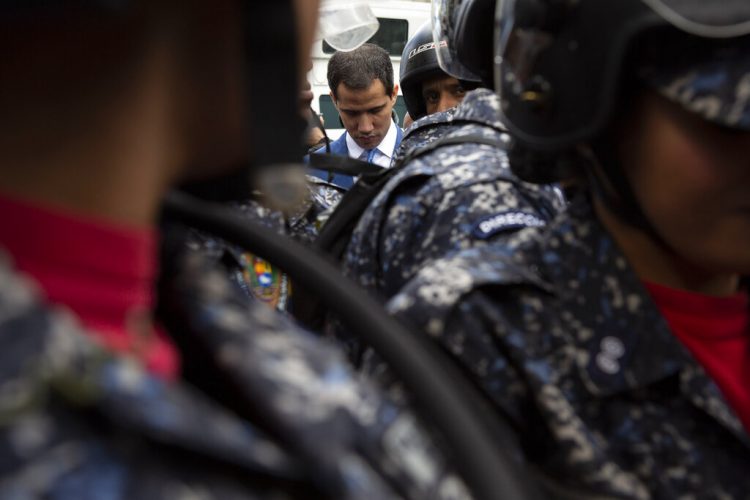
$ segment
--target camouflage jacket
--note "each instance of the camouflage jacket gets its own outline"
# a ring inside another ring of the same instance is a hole
[[[135,361],[103,351],[81,328],[72,315],[61,308],[45,304],[30,281],[14,272],[4,257],[0,262],[0,499],[100,500],[311,498],[356,499],[417,498],[465,498],[461,481],[444,472],[444,464],[415,425],[414,418],[381,398],[377,392],[352,376],[335,350],[297,328],[268,307],[249,303],[229,284],[224,275],[197,253],[191,253],[168,288],[170,300],[164,304],[167,330],[181,329],[173,338],[183,355],[184,377],[173,384],[150,376]]]
[[[542,224],[554,216],[563,206],[561,198],[553,188],[536,186],[521,182],[510,171],[505,150],[484,144],[467,143],[444,146],[407,162],[389,182],[363,215],[353,233],[343,263],[345,272],[367,288],[376,290],[386,297],[394,295],[427,261],[444,256],[451,251],[505,238],[520,227]],[[498,119],[499,98],[490,90],[480,89],[469,93],[460,105],[453,111],[423,118],[409,129],[397,157],[402,157],[411,149],[422,146],[442,137],[460,137],[472,134],[507,142],[508,137]]]
[[[685,347],[672,333],[642,284],[603,227],[598,223],[587,200],[578,200],[546,227],[521,230],[508,243],[467,250],[428,266],[390,302],[391,311],[414,323],[441,344],[483,389],[493,406],[516,427],[526,458],[538,471],[555,498],[704,499],[750,498],[750,437],[716,386]]]
[[[403,162],[408,153],[416,149],[424,146],[438,139],[452,130],[444,125],[451,123],[456,112],[457,108],[453,107],[443,111],[427,115],[414,122],[409,128],[404,131],[404,136],[392,159],[392,164],[397,165]]]

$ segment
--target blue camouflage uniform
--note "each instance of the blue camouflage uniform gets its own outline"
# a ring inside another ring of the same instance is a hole
[[[453,250],[475,246],[502,239],[521,227],[542,224],[554,216],[563,206],[562,198],[554,188],[531,185],[518,180],[510,170],[505,149],[489,145],[466,143],[443,146],[405,163],[388,183],[361,218],[353,234],[343,262],[345,273],[353,277],[362,285],[387,297],[394,295],[426,262],[443,256]],[[473,134],[506,143],[509,139],[498,119],[499,98],[487,88],[470,92],[456,109],[422,118],[410,127],[395,159],[396,164],[412,151],[441,138],[458,137]]]
[[[187,239],[187,244],[193,249],[202,251],[227,273],[233,283],[248,297],[266,304],[284,313],[290,309],[293,299],[293,284],[287,275],[279,269],[242,248],[203,232],[193,230]],[[335,187],[316,178],[308,176],[308,196],[294,213],[287,215],[264,206],[257,200],[250,200],[232,205],[239,215],[263,225],[279,234],[290,236],[301,243],[309,245],[317,237],[318,231],[342,196],[342,191]]]
[[[278,498],[388,499],[393,498],[466,498],[461,481],[446,471],[444,462],[415,424],[415,418],[384,400],[374,389],[357,381],[334,349],[302,331],[266,306],[248,302],[200,252],[188,252],[166,289],[164,323],[183,355],[184,381],[169,383],[151,376],[134,361],[105,352],[62,307],[46,305],[30,281],[14,271],[7,258],[0,259],[0,499],[113,500],[192,499],[219,500]]]
[[[405,160],[407,153],[419,148],[427,145],[443,136],[451,131],[451,128],[444,126],[453,120],[457,108],[453,107],[446,110],[427,115],[415,121],[410,127],[405,130],[403,139],[400,146],[393,155],[393,165],[401,163]]]
[[[427,266],[390,302],[390,311],[418,327],[446,349],[483,390],[495,408],[516,427],[527,460],[540,472],[540,484],[547,486],[555,498],[704,499],[750,498],[750,437],[714,382],[675,336],[609,234],[595,218],[589,200],[582,197],[545,227],[524,229],[505,242],[465,250]]]

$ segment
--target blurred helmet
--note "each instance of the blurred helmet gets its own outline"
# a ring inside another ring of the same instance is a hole
[[[515,139],[528,149],[540,152],[559,152],[596,138],[610,123],[623,89],[635,79],[653,87],[664,95],[706,118],[728,126],[750,129],[750,79],[750,47],[747,36],[750,32],[750,2],[743,0],[706,1],[702,0],[498,0],[496,13],[495,65],[495,86],[501,98],[503,121]]]
[[[520,178],[533,182],[552,182],[582,173],[587,176],[589,186],[620,220],[645,231],[656,241],[668,246],[643,210],[616,151],[616,139],[607,133],[615,115],[627,101],[627,95],[641,88],[651,88],[684,108],[720,125],[750,131],[750,2],[743,0],[706,1],[702,0],[498,0],[496,12],[495,65],[495,87],[499,94],[501,119],[515,141],[509,152],[511,168]]]
[[[490,87],[492,86],[493,70],[493,22],[496,0],[432,0],[432,16],[433,38],[436,44],[439,63],[444,72],[462,81],[481,82]]]

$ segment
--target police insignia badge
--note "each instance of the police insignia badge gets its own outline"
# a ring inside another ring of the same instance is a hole
[[[251,292],[254,297],[264,303],[276,309],[285,310],[288,304],[291,287],[287,276],[268,262],[249,253],[242,254],[243,277]]]
[[[516,230],[527,227],[537,227],[545,225],[544,221],[532,213],[516,211],[510,211],[492,215],[484,218],[475,224],[473,234],[480,239],[488,239],[497,234],[507,231]]]

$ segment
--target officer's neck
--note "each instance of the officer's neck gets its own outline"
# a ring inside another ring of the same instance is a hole
[[[687,261],[660,242],[656,241],[645,232],[620,220],[602,203],[595,199],[594,206],[598,218],[616,242],[639,278],[643,281],[692,292],[715,296],[731,296],[739,290],[740,274],[711,270]]]

